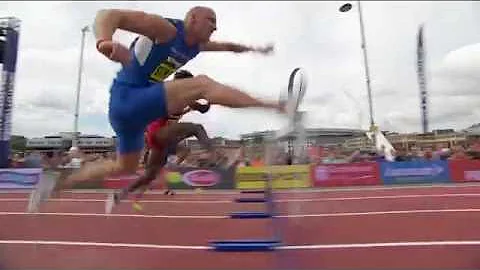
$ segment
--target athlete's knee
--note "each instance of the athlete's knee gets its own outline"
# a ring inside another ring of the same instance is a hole
[[[223,90],[225,85],[216,81],[205,75],[198,75],[202,77],[199,80],[201,92],[200,93],[201,98],[205,99],[206,100],[211,104],[215,104],[219,97],[219,95],[224,95],[222,90]]]
[[[212,90],[217,82],[208,76],[206,75],[198,75],[194,77],[194,79],[198,85],[197,89],[200,91],[203,96],[205,96],[208,92]]]
[[[206,132],[204,128],[203,129],[203,125],[194,123],[184,123],[183,130],[184,136],[182,136],[182,141],[185,136],[197,136],[197,137],[204,132]]]
[[[150,181],[154,180],[158,172],[159,171],[155,168],[147,168],[149,169],[145,170],[145,173],[143,179],[144,177],[144,181]]]
[[[209,77],[209,76],[201,74],[202,75],[198,75],[194,77],[194,81],[195,80],[199,83],[208,85],[209,84],[214,83],[214,80]]]
[[[198,124],[190,122],[185,122],[180,124],[182,124],[182,129],[188,132],[188,131],[190,132],[195,131],[201,129],[202,125],[200,124]]]
[[[193,131],[197,134],[203,131],[205,131],[205,130],[202,124],[192,124],[192,127],[191,127]]]

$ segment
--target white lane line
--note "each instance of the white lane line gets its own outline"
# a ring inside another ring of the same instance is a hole
[[[294,250],[304,250],[327,249],[341,249],[364,248],[404,247],[423,246],[423,247],[440,246],[480,246],[480,241],[476,241],[421,241],[399,242],[367,243],[339,244],[300,245],[290,245],[276,247],[273,249]],[[109,247],[153,249],[190,250],[209,250],[214,249],[210,246],[190,245],[167,245],[145,244],[121,243],[89,242],[61,241],[24,240],[0,240],[0,244],[9,245],[46,245],[69,246],[103,247]]]
[[[204,246],[170,245],[166,245],[144,244],[120,243],[115,243],[93,242],[84,242],[62,241],[58,241],[26,240],[0,240],[0,244],[20,244],[31,245],[48,245],[71,246],[78,246],[101,247],[119,247],[136,248],[159,249],[184,249],[193,250],[191,249],[201,250],[210,249],[210,246]]]
[[[202,204],[233,203],[233,200],[139,200],[138,203],[162,203],[183,204],[181,203],[190,204]],[[53,199],[47,200],[50,202],[94,202],[105,203],[107,199],[83,199],[62,198],[58,199]],[[0,198],[0,202],[25,202],[30,200],[27,198],[14,198],[10,199],[6,198]],[[130,203],[134,202],[134,200],[123,200],[122,202]]]
[[[151,215],[129,214],[115,214],[93,213],[79,213],[57,212],[30,213],[22,212],[0,212],[0,216],[57,216],[62,217],[66,216],[75,217],[112,217],[135,218],[146,218],[153,219],[157,218],[174,219],[230,219],[229,215]],[[470,208],[466,209],[433,209],[411,210],[385,211],[361,212],[345,212],[331,213],[309,214],[299,214],[279,215],[278,218],[305,218],[328,217],[338,217],[349,216],[353,217],[360,216],[385,215],[400,215],[423,214],[454,213],[475,213],[480,212],[480,208]]]
[[[275,200],[275,202],[282,203],[301,202],[305,202],[307,203],[312,202],[335,201],[345,201],[368,200],[383,200],[398,199],[421,198],[446,198],[469,197],[480,197],[480,193],[447,193],[443,194],[429,194],[425,195],[421,194],[401,195],[370,196],[345,197],[325,198],[320,198],[288,199],[281,199]],[[211,204],[234,203],[233,197],[232,200],[140,200],[139,203],[161,203],[184,204]],[[51,199],[50,202],[96,202],[105,203],[106,199],[83,199],[63,198],[58,199]],[[28,201],[28,198],[0,198],[0,202],[24,202]],[[134,200],[124,200],[124,202],[130,203]]]
[[[362,212],[344,212],[336,213],[314,214],[304,214],[292,215],[278,216],[285,218],[298,218],[321,217],[329,217],[358,216],[384,215],[398,215],[421,214],[444,213],[450,213],[473,212],[480,212],[480,209],[433,209],[411,210],[384,211]]]
[[[397,242],[375,243],[370,243],[348,244],[336,244],[314,245],[306,245],[288,246],[278,247],[278,249],[295,250],[301,250],[324,249],[338,249],[361,248],[371,248],[394,247],[403,247],[424,246],[428,247],[433,246],[457,246],[480,245],[480,241],[413,241],[411,242]]]
[[[46,212],[42,213],[42,212],[37,213],[15,212],[0,212],[0,216],[7,216],[11,215],[14,216],[16,215],[21,216],[25,215],[36,216],[56,216],[63,217],[61,216],[80,217],[115,217],[138,218],[152,218],[179,219],[225,219],[231,217],[224,215],[164,215],[152,215],[130,214],[116,214],[94,213],[79,213],[57,212]]]
[[[331,193],[349,191],[357,192],[358,191],[396,190],[407,190],[416,189],[420,190],[425,189],[449,189],[475,187],[480,187],[480,183],[472,182],[466,182],[462,183],[454,183],[432,184],[405,185],[379,186],[334,187],[303,188],[294,190],[278,190],[275,192],[284,194],[297,193]],[[88,189],[82,190],[66,190],[65,193],[80,194],[109,194],[113,190],[105,189]],[[201,195],[216,195],[220,194],[231,195],[240,194],[240,189],[234,190],[204,190]],[[0,188],[0,194],[20,193],[30,193],[30,190],[8,190],[10,189],[2,190]],[[194,191],[188,190],[176,190],[177,194],[186,195],[200,195]],[[158,195],[163,194],[164,190],[154,190],[147,193],[148,194]]]

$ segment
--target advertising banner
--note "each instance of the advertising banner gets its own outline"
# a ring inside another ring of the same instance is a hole
[[[386,185],[392,184],[417,183],[435,183],[450,182],[450,176],[448,162],[443,160],[438,161],[420,161],[398,162],[380,162],[381,178]]]
[[[42,176],[42,168],[26,168],[24,169],[0,169],[0,189],[33,189],[40,180]]]
[[[449,160],[449,167],[450,171],[451,179],[456,182],[471,182],[480,181],[480,160]]]
[[[324,187],[339,186],[374,185],[380,185],[381,183],[379,175],[379,165],[375,162],[360,162],[356,163],[327,164],[312,166],[312,176],[313,186],[322,186]]]
[[[265,187],[267,177],[271,174],[273,188],[300,188],[311,187],[310,172],[310,165],[291,165],[289,166],[275,166],[253,167],[241,167],[237,168],[236,179],[236,187],[239,189],[264,189]]]
[[[208,168],[186,167],[179,167],[181,168],[170,169],[166,176],[169,189],[193,189],[197,188],[208,189],[233,189],[235,186],[234,182],[235,172],[235,167],[225,168],[217,167],[219,168]]]

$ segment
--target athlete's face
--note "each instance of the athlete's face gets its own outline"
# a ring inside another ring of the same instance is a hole
[[[195,25],[197,36],[200,42],[208,42],[213,32],[217,29],[216,24],[216,16],[213,10],[205,9],[198,13],[195,19]]]

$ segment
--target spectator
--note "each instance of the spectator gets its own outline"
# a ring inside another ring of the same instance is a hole
[[[410,161],[410,156],[409,158],[405,150],[403,149],[399,149],[396,151],[395,160],[393,161],[400,162]]]
[[[326,156],[321,158],[321,163],[325,164],[342,163],[346,163],[347,161],[347,160],[340,157],[338,149],[337,149],[334,147],[328,147],[328,149],[326,149]]]
[[[433,160],[433,156],[432,149],[430,148],[426,148],[424,152],[423,151],[423,156],[424,160],[428,161],[432,161]]]
[[[455,146],[452,148],[453,152],[453,153],[449,158],[449,160],[460,160],[471,159],[466,153],[466,152],[463,146],[459,145],[460,146]]]
[[[31,153],[28,153],[24,160],[23,167],[26,168],[42,168],[42,157],[39,152],[35,151]]]

